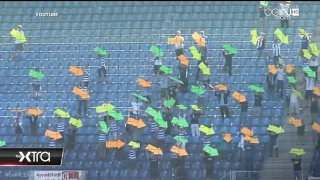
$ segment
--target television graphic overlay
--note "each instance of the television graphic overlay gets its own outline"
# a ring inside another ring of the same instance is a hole
[[[63,148],[2,148],[4,149],[0,149],[0,166],[60,166],[62,165],[63,153],[64,152]]]

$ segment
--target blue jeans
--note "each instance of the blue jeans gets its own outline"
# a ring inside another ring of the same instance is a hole
[[[301,171],[294,171],[294,176],[296,180],[301,180]]]

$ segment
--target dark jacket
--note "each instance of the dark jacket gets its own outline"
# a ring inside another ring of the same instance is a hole
[[[223,51],[223,56],[225,57],[226,61],[230,61],[231,63],[232,60],[232,56],[233,58],[234,54],[231,54],[225,51]]]
[[[313,102],[311,99],[311,103],[310,112],[313,113],[318,113],[318,101],[316,98]]]
[[[247,112],[248,108],[248,103],[246,100],[245,102],[241,102],[240,104],[240,108],[241,112]]]
[[[261,107],[262,105],[262,100],[263,96],[260,94],[255,94],[254,106]]]
[[[275,87],[275,83],[276,77],[277,76],[273,75],[268,74],[266,78],[266,82],[268,87],[270,88],[274,88]]]
[[[297,158],[293,158],[292,161],[294,165],[294,170],[292,171],[301,171],[301,164],[302,160]]]
[[[218,102],[220,105],[220,101],[222,93],[226,94],[224,96],[224,100],[225,104],[228,104],[228,100],[230,93],[230,91],[223,92],[217,91],[215,93],[216,98],[217,96],[218,98]]]
[[[301,49],[308,49],[309,47],[309,41],[307,37],[305,36],[304,35],[301,41]]]

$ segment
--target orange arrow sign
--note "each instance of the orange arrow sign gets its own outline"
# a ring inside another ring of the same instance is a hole
[[[312,129],[320,133],[320,125],[319,124],[315,122],[312,126]]]
[[[227,87],[225,85],[219,84],[216,86],[219,90],[224,91],[228,90],[227,89]]]
[[[175,153],[179,155],[180,156],[187,156],[188,154],[186,150],[182,148],[176,147],[178,146],[173,146],[170,151]]]
[[[250,128],[244,127],[241,129],[241,133],[242,133],[248,136],[253,136],[253,130],[248,129]]]
[[[313,93],[318,96],[320,96],[320,88],[317,88],[317,87],[313,89]]]
[[[241,102],[245,102],[246,101],[246,97],[242,94],[236,91],[231,95],[238,101]]]
[[[296,127],[301,127],[303,125],[301,119],[297,119],[293,117],[292,116],[289,120],[289,123],[295,126]]]
[[[223,139],[227,142],[230,142],[232,139],[232,135],[230,134],[225,134]]]
[[[146,148],[146,150],[150,151],[151,152],[155,155],[162,155],[163,153],[161,149],[156,147],[149,144],[148,144]]]
[[[69,71],[75,75],[76,76],[82,76],[83,74],[83,73],[82,69],[74,66],[70,66],[69,69]]]
[[[189,64],[189,62],[185,56],[186,55],[181,54],[183,55],[178,56],[178,58],[181,64],[185,65],[186,66],[190,65]]]
[[[119,140],[113,141],[107,141],[106,143],[106,147],[109,148],[118,148],[119,149],[125,145],[125,143],[118,139]]]
[[[39,115],[43,113],[44,112],[40,109],[28,109],[27,112],[27,114],[32,115],[38,116]]]
[[[138,84],[143,87],[151,87],[151,83],[141,78],[140,77],[137,81]]]
[[[63,138],[62,137],[62,135],[58,132],[53,131],[49,130],[46,130],[45,135],[46,136],[54,139],[55,140]]]
[[[86,92],[82,90],[77,87],[74,87],[73,91],[72,92],[77,95],[81,97],[83,99],[89,99],[90,97],[88,93],[89,92]]]
[[[142,128],[146,126],[146,124],[141,120],[142,119],[138,120],[132,118],[128,118],[127,122],[126,123],[130,125],[134,126],[138,128]]]

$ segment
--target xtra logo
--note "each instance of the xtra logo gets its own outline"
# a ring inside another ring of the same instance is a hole
[[[0,149],[0,166],[41,166],[45,165],[46,166],[51,165],[55,166],[60,165],[62,164],[63,150],[63,148],[10,148],[3,148],[5,149]]]
[[[22,153],[20,150],[19,155],[16,155],[17,158],[21,158],[19,160],[19,162],[37,163],[40,162],[50,162],[50,153],[48,152],[40,152],[42,151],[38,152],[34,151],[30,152],[27,152],[26,156],[23,151]],[[30,157],[31,154],[31,159]]]

